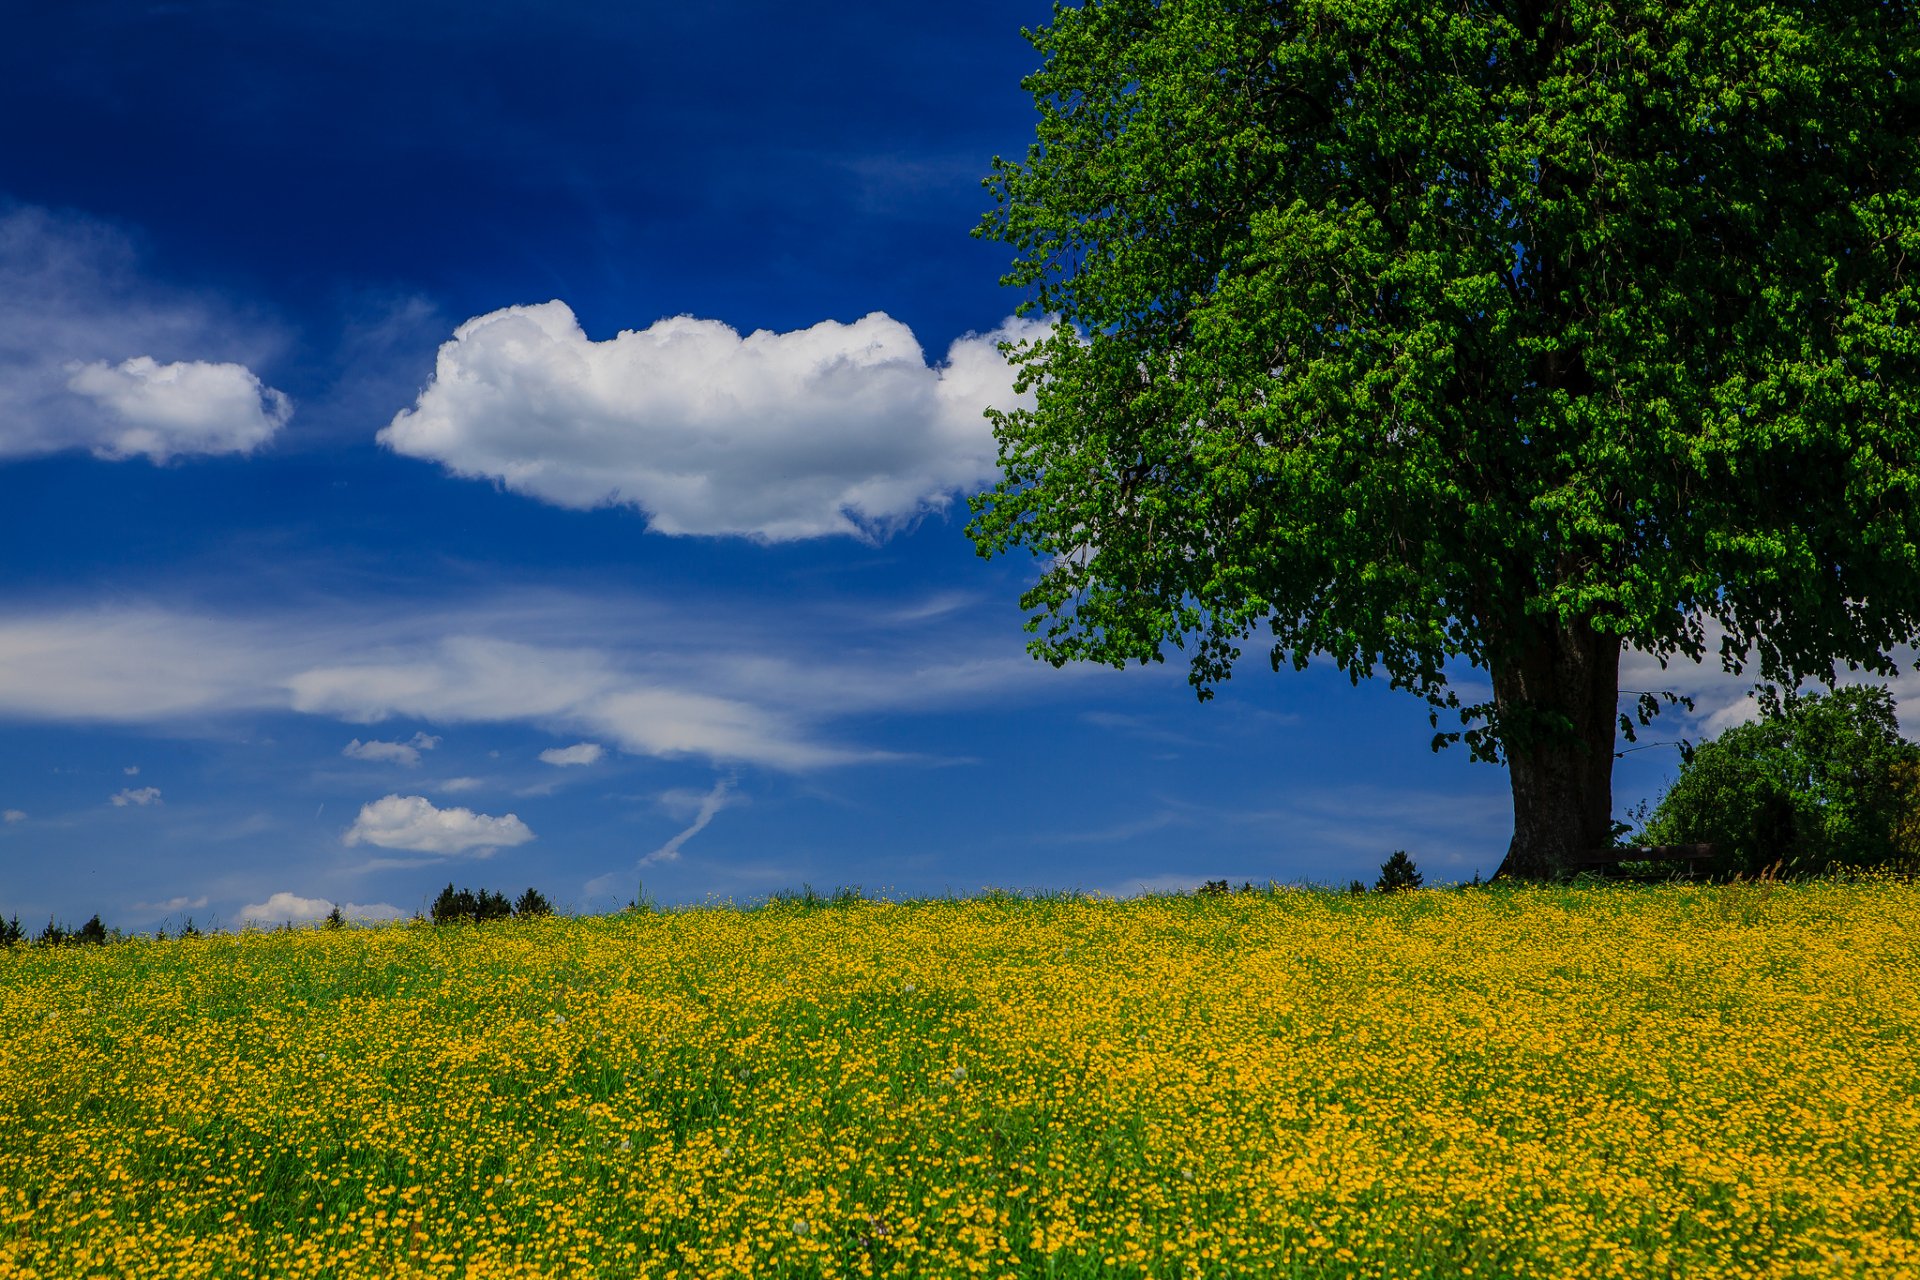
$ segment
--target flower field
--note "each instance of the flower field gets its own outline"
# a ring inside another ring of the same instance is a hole
[[[1054,897],[717,909],[471,926],[320,930],[0,953],[0,1276],[847,1276],[1920,1277],[1920,885],[1876,883],[1421,891],[1358,897],[1302,891],[1112,901]]]

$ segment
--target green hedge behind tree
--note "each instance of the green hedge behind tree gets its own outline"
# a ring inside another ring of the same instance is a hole
[[[1641,839],[1654,844],[1709,842],[1721,847],[1716,872],[1752,874],[1780,861],[1788,872],[1805,874],[1902,862],[1920,853],[1920,746],[1900,738],[1892,694],[1885,688],[1856,686],[1780,700],[1763,695],[1763,718],[1737,726],[1701,745],[1650,818]]]

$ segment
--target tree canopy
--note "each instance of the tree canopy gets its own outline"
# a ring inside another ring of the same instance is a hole
[[[970,532],[983,556],[1028,548],[1044,569],[1023,600],[1038,657],[1123,664],[1182,648],[1203,699],[1258,632],[1276,670],[1327,654],[1356,681],[1377,674],[1431,702],[1439,735],[1511,770],[1517,824],[1505,871],[1551,875],[1573,851],[1608,843],[1615,741],[1620,649],[1698,660],[1717,636],[1720,661],[1792,687],[1845,665],[1890,671],[1890,650],[1920,632],[1920,24],[1909,2],[1710,4],[1384,0],[1088,0],[1028,34],[1043,63],[1024,83],[1040,109],[1037,137],[1024,161],[995,160],[984,234],[1010,245],[1026,311],[1058,317],[1049,335],[1011,350],[1035,406],[993,413],[1003,479],[975,500]],[[1459,696],[1464,667],[1488,672],[1492,696]]]

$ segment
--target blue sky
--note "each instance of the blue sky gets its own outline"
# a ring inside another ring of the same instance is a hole
[[[119,925],[310,918],[336,901],[369,918],[415,911],[449,880],[605,911],[645,888],[662,903],[752,898],[805,883],[911,894],[1037,887],[1126,892],[1218,879],[1345,882],[1405,847],[1433,882],[1492,871],[1512,830],[1505,772],[1430,749],[1423,704],[1324,668],[1274,676],[1258,651],[1212,704],[1195,702],[1181,668],[1055,670],[1025,656],[1017,600],[1032,564],[978,559],[964,534],[964,495],[991,481],[992,443],[979,411],[1012,398],[993,343],[1022,299],[997,285],[1007,251],[971,238],[990,158],[1024,154],[1035,116],[1018,83],[1035,58],[1018,33],[1047,7],[1001,0],[955,6],[440,4],[76,3],[17,12],[1,52],[0,308],[0,913]],[[1743,682],[1693,670],[1662,674],[1629,655],[1625,685],[1694,691],[1700,713],[1656,728],[1649,741],[1739,720]],[[1675,762],[1663,748],[1627,754],[1616,771],[1617,808],[1659,793]]]

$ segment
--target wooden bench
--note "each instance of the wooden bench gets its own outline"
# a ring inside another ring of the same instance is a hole
[[[1693,877],[1717,856],[1717,846],[1709,843],[1633,846],[1590,851],[1571,860],[1574,870],[1596,870],[1632,862],[1685,862],[1688,879]]]

